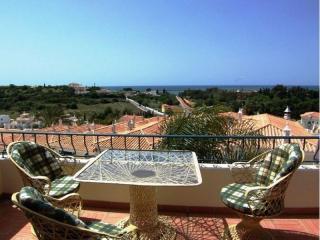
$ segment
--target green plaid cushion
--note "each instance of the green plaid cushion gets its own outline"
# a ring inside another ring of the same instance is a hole
[[[49,193],[50,196],[53,197],[60,197],[65,195],[69,193],[75,192],[78,188],[80,183],[72,179],[72,176],[64,176],[60,178],[58,178],[56,179],[51,182],[51,189]]]
[[[23,160],[20,154],[18,149],[15,149],[11,151],[11,158],[21,167],[31,175],[34,170],[32,169],[32,165],[29,165],[29,162]]]
[[[25,186],[27,187],[23,187],[20,191],[19,196],[20,201],[23,202],[28,199],[38,200],[40,201],[47,202],[47,201],[40,192],[35,189],[35,188],[29,186]]]
[[[58,221],[64,223],[76,226],[86,227],[85,223],[72,214],[62,209],[55,207],[44,198],[37,190],[33,188],[28,186],[29,187],[23,187],[20,191],[19,196],[19,200],[21,204],[30,209],[40,214]]]
[[[56,158],[48,151],[43,147],[35,143],[31,142],[20,142],[12,146],[11,155],[13,159],[17,164],[23,168],[29,173],[36,176],[46,176],[52,180],[62,175],[63,171],[58,162]]]
[[[272,152],[267,155],[261,166],[258,170],[256,176],[256,183],[260,185],[267,185],[271,184],[274,180],[279,178],[279,176],[283,176],[287,174],[291,171],[298,167],[302,159],[302,154],[299,145],[295,144],[284,144],[279,147],[274,149]]]
[[[250,186],[251,187],[258,186],[254,184],[240,184],[234,183],[226,186],[221,189],[220,196],[223,202],[229,207],[238,211],[249,214],[251,213],[250,207],[245,199],[244,195]]]
[[[282,166],[281,169],[275,178],[275,180],[276,180],[288,174],[298,168],[302,161],[302,157],[303,155],[301,150],[298,144],[291,144],[290,146],[288,159],[287,160]]]
[[[86,222],[86,226],[91,230],[95,230],[94,231],[106,233],[112,235],[119,235],[123,229],[116,226],[115,225],[102,222]]]

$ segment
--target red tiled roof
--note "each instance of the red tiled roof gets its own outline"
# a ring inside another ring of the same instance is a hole
[[[245,116],[244,119],[249,119],[253,120],[257,130],[259,130],[261,134],[265,135],[266,136],[282,136],[284,135],[283,130],[287,124],[291,131],[291,136],[311,136],[311,134],[299,123],[295,121],[289,120],[269,114],[257,114],[259,115]],[[296,142],[300,144],[301,146],[305,145],[305,150],[308,151],[315,151],[315,150],[317,146],[317,140],[306,140],[306,143],[303,142],[303,140],[294,140],[291,142]]]
[[[143,121],[144,119],[144,117],[142,116],[136,115],[138,116],[134,115],[125,115],[123,116],[117,121],[122,122],[127,122],[131,120],[139,121]]]
[[[320,118],[320,112],[307,112],[300,115],[301,118],[305,117]]]
[[[86,153],[93,154],[98,150],[102,150],[113,147],[114,148],[125,149],[123,148],[135,149],[139,149],[139,138],[121,137],[112,137],[112,141],[110,137],[84,136],[72,136],[72,143],[70,136],[61,136],[60,141],[56,138],[55,140],[50,142],[50,146],[56,149],[61,149],[72,152],[76,149],[77,154],[81,155]],[[77,129],[80,133],[81,130],[90,133],[99,133],[104,134],[113,133],[113,127],[117,134],[147,134],[143,132],[144,130],[150,134],[156,134],[160,133],[160,127],[159,123],[165,118],[161,117],[153,117],[144,119],[135,123],[135,126],[131,131],[128,127],[128,122],[119,122],[112,125],[101,125],[93,130],[89,131],[86,125],[83,127],[78,125]],[[140,149],[150,149],[150,146],[154,143],[150,143],[150,139],[142,137],[140,140]],[[153,142],[157,143],[158,139]]]
[[[231,112],[226,112],[220,113],[220,115],[234,118],[234,119],[238,119],[239,118],[239,114],[237,112],[233,112],[229,111]],[[245,115],[243,114],[243,116],[247,116]]]

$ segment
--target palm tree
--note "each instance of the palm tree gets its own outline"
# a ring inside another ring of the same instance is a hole
[[[226,110],[222,107],[202,107],[194,109],[191,114],[176,114],[166,119],[161,126],[161,130],[163,134],[174,135],[198,135],[221,136],[244,135],[259,135],[259,132],[255,130],[253,122],[250,120],[243,120],[241,121],[221,113]],[[162,149],[171,149],[188,150],[196,152],[197,155],[200,162],[225,163],[250,159],[259,152],[257,140],[248,140],[228,138],[198,138],[188,137],[178,138],[167,138],[162,140],[159,146]]]

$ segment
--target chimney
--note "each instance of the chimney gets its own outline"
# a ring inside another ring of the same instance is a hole
[[[134,126],[134,122],[131,118],[128,122],[128,128],[129,130],[133,130]]]
[[[291,130],[288,125],[288,123],[286,123],[286,125],[283,129],[283,135],[287,137],[291,136]],[[289,143],[289,139],[284,139],[284,143]]]
[[[91,125],[91,129],[92,133],[95,133],[95,125],[94,120]]]
[[[62,126],[62,119],[60,118],[58,122],[59,122],[59,126]]]
[[[9,128],[10,130],[10,123],[4,123],[4,129],[8,130]]]
[[[291,111],[290,110],[288,105],[284,111],[284,119],[289,120],[290,120]]]
[[[238,121],[241,123],[242,122],[243,110],[242,108],[239,108],[238,115]]]
[[[116,127],[115,123],[116,125],[116,120],[114,120],[112,124],[112,133],[116,134],[114,133],[116,133]]]
[[[54,133],[56,131],[54,123],[53,122],[51,126],[53,131]]]
[[[77,122],[78,120],[76,116],[74,114],[72,120],[73,118],[72,122],[73,120],[73,126],[77,126]],[[88,122],[87,121],[87,123],[88,123]]]

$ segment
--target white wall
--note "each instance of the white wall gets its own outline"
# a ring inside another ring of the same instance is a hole
[[[233,181],[228,168],[215,167],[208,165],[205,167],[201,167],[201,171],[203,182],[201,185],[194,187],[158,187],[158,200],[159,204],[168,205],[207,207],[223,207],[219,194],[222,187],[233,182]],[[286,196],[286,207],[291,208],[315,208],[319,207],[319,170],[315,168],[311,169],[310,168],[300,167],[291,180]],[[80,193],[84,199],[92,200],[116,202],[129,202],[128,186],[112,184],[101,184],[85,183],[81,185]]]
[[[201,166],[201,171],[203,182],[200,186],[192,187],[158,187],[158,200],[159,204],[167,205],[180,206],[207,207],[222,207],[224,206],[220,200],[219,194],[222,187],[232,182],[232,178],[230,174],[229,170],[226,166],[207,164]],[[286,208],[319,208],[319,169],[315,166],[310,166],[301,166],[294,175],[290,183],[286,196]],[[124,185],[111,184],[81,183],[80,192],[79,192],[84,199],[88,200],[112,202],[122,203],[129,202],[128,186]],[[0,175],[2,175],[2,191],[5,193],[11,193],[19,190],[22,185],[21,179],[17,171],[11,162],[7,160],[0,160]]]

